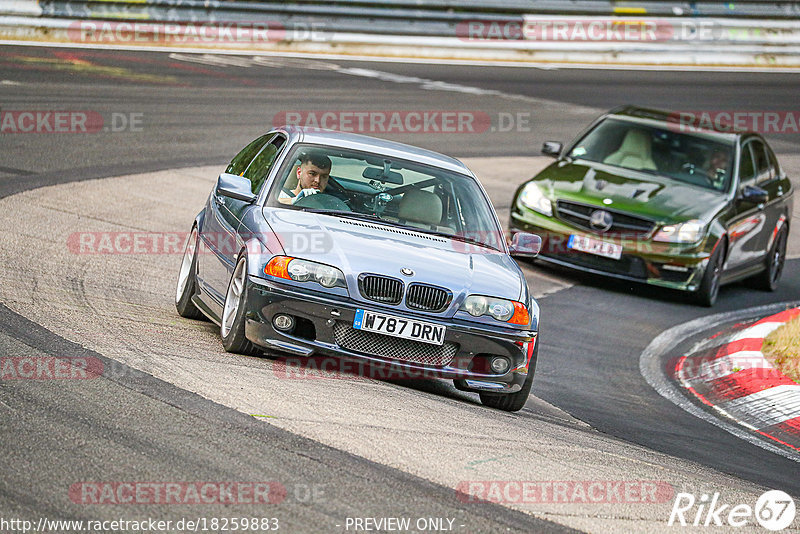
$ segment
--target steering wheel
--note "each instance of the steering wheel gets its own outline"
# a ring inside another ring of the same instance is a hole
[[[713,171],[705,171],[700,173],[705,177],[709,184],[715,188],[715,189],[719,189],[720,183],[720,176],[717,175],[717,170]],[[724,172],[722,177],[724,180]]]
[[[704,169],[699,168],[690,162],[685,162],[681,167],[681,171],[682,171],[692,176],[700,176],[706,180],[712,186],[716,187],[715,177],[710,176]]]
[[[322,209],[342,211],[352,211],[348,205],[340,199],[332,195],[321,193],[310,195],[300,199],[293,204],[295,206],[318,209]]]

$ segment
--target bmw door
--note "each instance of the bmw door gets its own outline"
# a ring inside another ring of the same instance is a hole
[[[223,196],[218,203],[224,242],[224,247],[220,247],[220,256],[224,269],[221,273],[224,280],[222,292],[223,296],[227,290],[227,286],[241,250],[247,237],[243,238],[241,234],[241,224],[248,209],[260,209],[252,203]],[[275,134],[252,160],[241,176],[248,179],[251,185],[251,191],[254,195],[258,195],[272,168],[277,156],[285,144],[286,138],[281,134]],[[254,230],[244,229],[246,233]]]
[[[230,264],[230,256],[239,250],[232,251],[235,247],[235,229],[232,225],[233,219],[226,204],[233,200],[219,195],[215,189],[209,196],[205,209],[205,215],[199,232],[200,238],[198,261],[198,283],[203,299],[216,313],[221,314],[226,289],[233,268]],[[225,172],[229,174],[242,175],[256,156],[273,136],[268,134],[260,137],[248,145],[234,157]]]

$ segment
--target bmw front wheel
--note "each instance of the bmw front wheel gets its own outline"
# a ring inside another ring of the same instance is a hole
[[[236,353],[252,355],[258,352],[257,347],[245,337],[245,312],[246,308],[247,260],[245,252],[241,252],[228,286],[221,321],[220,331],[223,345],[226,351]]]

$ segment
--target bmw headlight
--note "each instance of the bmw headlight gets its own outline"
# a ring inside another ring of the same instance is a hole
[[[343,274],[339,269],[326,265],[318,264],[314,274],[315,280],[324,287],[330,288],[340,284],[344,286],[344,278]]]
[[[546,216],[552,216],[552,201],[544,195],[540,187],[534,182],[530,182],[524,186],[519,196],[519,201],[525,206]]]
[[[327,288],[338,287],[346,287],[345,279],[342,271],[337,268],[331,266],[310,261],[286,256],[276,256],[267,263],[264,268],[265,274],[299,282],[315,282]]]
[[[656,234],[653,238],[654,241],[677,243],[693,243],[698,241],[702,236],[705,225],[700,220],[691,220],[680,224],[663,226]]]
[[[525,305],[519,302],[503,299],[479,295],[470,295],[465,299],[460,308],[460,310],[464,311],[475,317],[486,315],[490,316],[498,321],[524,325],[529,323],[529,314]]]

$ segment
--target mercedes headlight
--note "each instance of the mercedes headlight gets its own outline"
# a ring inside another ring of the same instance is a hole
[[[693,243],[698,241],[702,236],[705,225],[700,220],[692,220],[683,223],[663,226],[656,234],[653,238],[654,241],[676,243]]]
[[[552,216],[552,201],[544,195],[540,187],[534,182],[530,182],[523,187],[518,200],[525,206],[537,212],[547,216]]]

